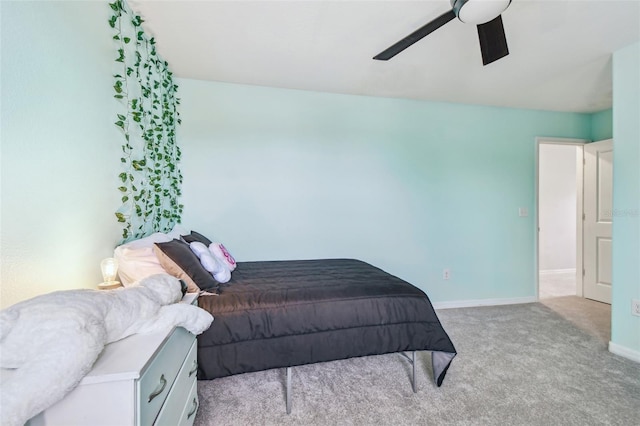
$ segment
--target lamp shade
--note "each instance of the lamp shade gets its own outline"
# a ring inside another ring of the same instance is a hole
[[[116,277],[118,268],[118,262],[113,258],[106,258],[102,260],[100,265],[103,278],[105,283],[111,283],[116,281]]]

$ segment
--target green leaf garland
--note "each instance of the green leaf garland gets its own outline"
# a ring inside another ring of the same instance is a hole
[[[109,4],[112,14],[107,24],[116,31],[113,37],[116,46],[115,66],[117,70],[114,74],[114,98],[121,102],[124,111],[117,113],[114,123],[124,136],[120,161],[122,172],[118,175],[119,191],[122,204],[115,214],[117,222],[122,224],[122,242],[143,237],[154,232],[168,232],[176,223],[180,223],[183,206],[177,201],[181,194],[182,175],[177,165],[181,157],[181,152],[176,142],[176,126],[182,122],[177,108],[180,103],[177,93],[178,86],[173,82],[173,75],[168,68],[168,63],[160,58],[156,51],[154,38],[148,38],[141,26],[144,21],[140,16],[135,15],[124,0],[118,0]]]

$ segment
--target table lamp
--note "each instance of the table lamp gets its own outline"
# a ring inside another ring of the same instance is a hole
[[[104,281],[97,286],[101,289],[111,289],[116,288],[121,286],[120,282],[116,280],[118,265],[116,259],[112,258],[106,258],[102,260],[100,265],[103,278]]]

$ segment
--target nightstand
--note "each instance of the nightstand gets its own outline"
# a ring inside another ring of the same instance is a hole
[[[30,420],[27,425],[31,426],[52,425],[68,426],[75,425],[109,426],[192,425],[199,405],[197,393],[197,344],[195,336],[180,326],[164,333],[137,334],[107,345],[89,373],[85,376],[78,386],[62,400]],[[180,303],[197,304],[197,294],[188,293]]]

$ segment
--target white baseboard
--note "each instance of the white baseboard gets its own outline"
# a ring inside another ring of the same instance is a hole
[[[431,303],[435,309],[466,308],[469,307],[492,306],[518,304],[533,303],[538,301],[537,296],[528,296],[530,297],[511,298],[489,299],[464,300],[460,301],[438,302]]]
[[[575,274],[576,272],[576,268],[570,268],[568,269],[560,269],[544,270],[540,270],[539,273],[541,275],[558,274],[571,273]]]
[[[608,347],[609,351],[614,354],[618,355],[633,361],[640,363],[640,352],[617,344],[610,341]]]

